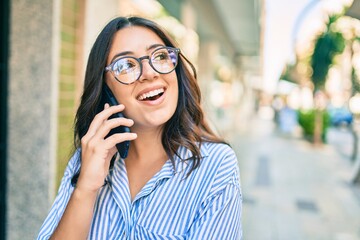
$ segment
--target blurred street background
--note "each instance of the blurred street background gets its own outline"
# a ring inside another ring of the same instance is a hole
[[[360,0],[100,0],[3,0],[0,4],[0,196],[0,239],[34,239],[53,201],[65,167],[71,154],[73,142],[73,120],[81,94],[87,57],[97,35],[107,22],[117,16],[138,15],[152,19],[167,29],[180,45],[182,51],[194,64],[198,72],[198,80],[202,91],[203,107],[214,129],[228,140],[238,156],[243,192],[243,231],[245,240],[360,240],[360,41]]]
[[[320,240],[360,239],[360,187],[351,183],[353,171],[353,165],[349,158],[351,154],[349,150],[352,136],[348,131],[334,128],[328,131],[328,144],[315,148],[313,144],[299,137],[284,135],[272,121],[262,119],[256,116],[247,130],[237,135],[232,139],[234,147],[238,154],[242,178],[243,196],[243,217],[244,239],[315,239]]]

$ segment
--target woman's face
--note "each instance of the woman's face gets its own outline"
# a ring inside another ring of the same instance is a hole
[[[131,130],[135,132],[139,129],[161,128],[172,116],[176,110],[178,97],[178,90],[177,77],[174,69],[171,73],[165,74],[157,73],[149,64],[148,59],[142,60],[142,73],[139,80],[128,86],[118,82],[110,72],[106,72],[106,82],[114,94],[118,102],[125,105],[124,115],[128,118],[133,119],[135,123]],[[138,58],[145,56],[150,56],[151,53],[160,46],[165,46],[164,42],[152,31],[144,27],[134,26],[130,26],[120,30],[115,34],[107,61],[107,66],[120,57],[115,57],[116,54],[121,57],[126,56],[130,56]]]

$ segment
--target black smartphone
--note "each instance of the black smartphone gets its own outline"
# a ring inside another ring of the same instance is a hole
[[[107,103],[111,106],[118,105],[120,105],[119,104],[110,89],[107,85],[108,84],[104,84],[103,93],[103,100],[104,104]],[[116,144],[117,149],[121,157],[124,159],[127,157],[130,144],[130,141],[126,141]],[[105,138],[106,138],[116,133],[121,133],[130,132],[130,128],[126,126],[118,126],[120,127],[113,128]],[[108,119],[119,117],[124,117],[124,115],[120,112],[114,114]]]

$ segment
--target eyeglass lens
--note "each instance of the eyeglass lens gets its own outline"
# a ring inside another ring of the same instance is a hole
[[[120,81],[124,83],[131,83],[135,81],[140,77],[142,69],[141,68],[141,60],[133,57],[123,57],[114,62],[112,67],[112,71],[116,78]],[[154,51],[149,59],[149,63],[156,72],[163,74],[170,73],[176,67],[178,58],[178,53],[175,49],[169,48],[160,48]]]

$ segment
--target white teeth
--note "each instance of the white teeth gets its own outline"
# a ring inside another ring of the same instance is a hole
[[[157,89],[143,94],[139,96],[140,97],[137,99],[141,100],[145,100],[144,99],[153,97],[159,94],[164,92],[164,90],[162,87],[161,89]]]

